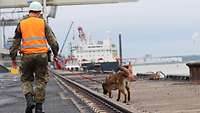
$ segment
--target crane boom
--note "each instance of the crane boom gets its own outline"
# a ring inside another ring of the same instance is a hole
[[[74,22],[72,20],[72,22],[69,28],[66,36],[64,41],[60,50],[59,54],[60,56],[62,52],[66,43],[66,41],[72,28],[72,26]]]

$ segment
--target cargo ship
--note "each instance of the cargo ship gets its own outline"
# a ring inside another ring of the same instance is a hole
[[[74,40],[70,42],[70,47],[71,51],[70,55],[66,58],[65,67],[68,69],[73,69],[78,70],[79,68],[85,71],[105,72],[110,71],[115,71],[117,68],[118,63],[116,59],[117,59],[117,48],[115,44],[113,44],[110,38],[111,37],[108,37],[102,41],[98,41],[96,42],[91,39],[92,38],[87,37],[82,28],[83,27],[79,27],[78,29],[78,33],[79,35],[77,39],[79,40]]]

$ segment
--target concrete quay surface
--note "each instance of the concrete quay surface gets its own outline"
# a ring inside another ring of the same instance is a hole
[[[25,107],[25,99],[21,91],[20,86],[20,80],[18,76],[12,75],[9,73],[1,73],[0,76],[0,113],[24,113]],[[72,100],[70,98],[71,94],[65,91],[65,92],[59,87],[55,80],[51,78],[47,86],[46,93],[46,99],[44,105],[44,109],[45,113],[80,113],[80,112],[74,104]],[[63,99],[63,94],[66,97],[64,98]]]
[[[127,109],[134,111],[136,108],[137,112],[135,113],[200,113],[200,85],[194,84],[193,85],[190,81],[172,80],[144,80],[140,79],[135,82],[132,82],[128,85],[130,85],[131,95],[131,99],[128,105],[127,105],[122,102],[124,98],[123,95],[119,103],[116,101],[117,97],[117,91],[112,90],[112,94],[113,98],[109,98],[119,104],[123,105],[123,106],[127,107]],[[57,71],[55,72],[59,73],[68,78],[70,78],[80,82],[81,84],[85,85],[91,89],[95,90],[100,93],[103,93],[102,88],[102,86],[97,83],[94,82],[84,78],[85,77],[87,77],[91,78],[95,80],[101,81],[105,79],[106,75],[101,74],[97,75],[90,75],[84,74],[83,76],[73,75],[74,73],[63,71]]]

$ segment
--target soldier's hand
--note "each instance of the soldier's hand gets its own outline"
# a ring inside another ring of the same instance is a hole
[[[55,55],[53,59],[56,63],[58,60],[57,55],[56,57]]]
[[[17,64],[16,60],[12,60],[12,68],[16,68],[15,69],[17,68]]]

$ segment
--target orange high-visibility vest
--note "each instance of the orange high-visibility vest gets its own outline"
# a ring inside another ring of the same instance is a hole
[[[30,17],[21,21],[20,22],[20,29],[22,34],[22,38],[21,51],[23,54],[27,54],[42,53],[46,53],[48,52],[47,41],[46,37],[45,36],[45,24],[44,20],[39,18],[34,17]]]

